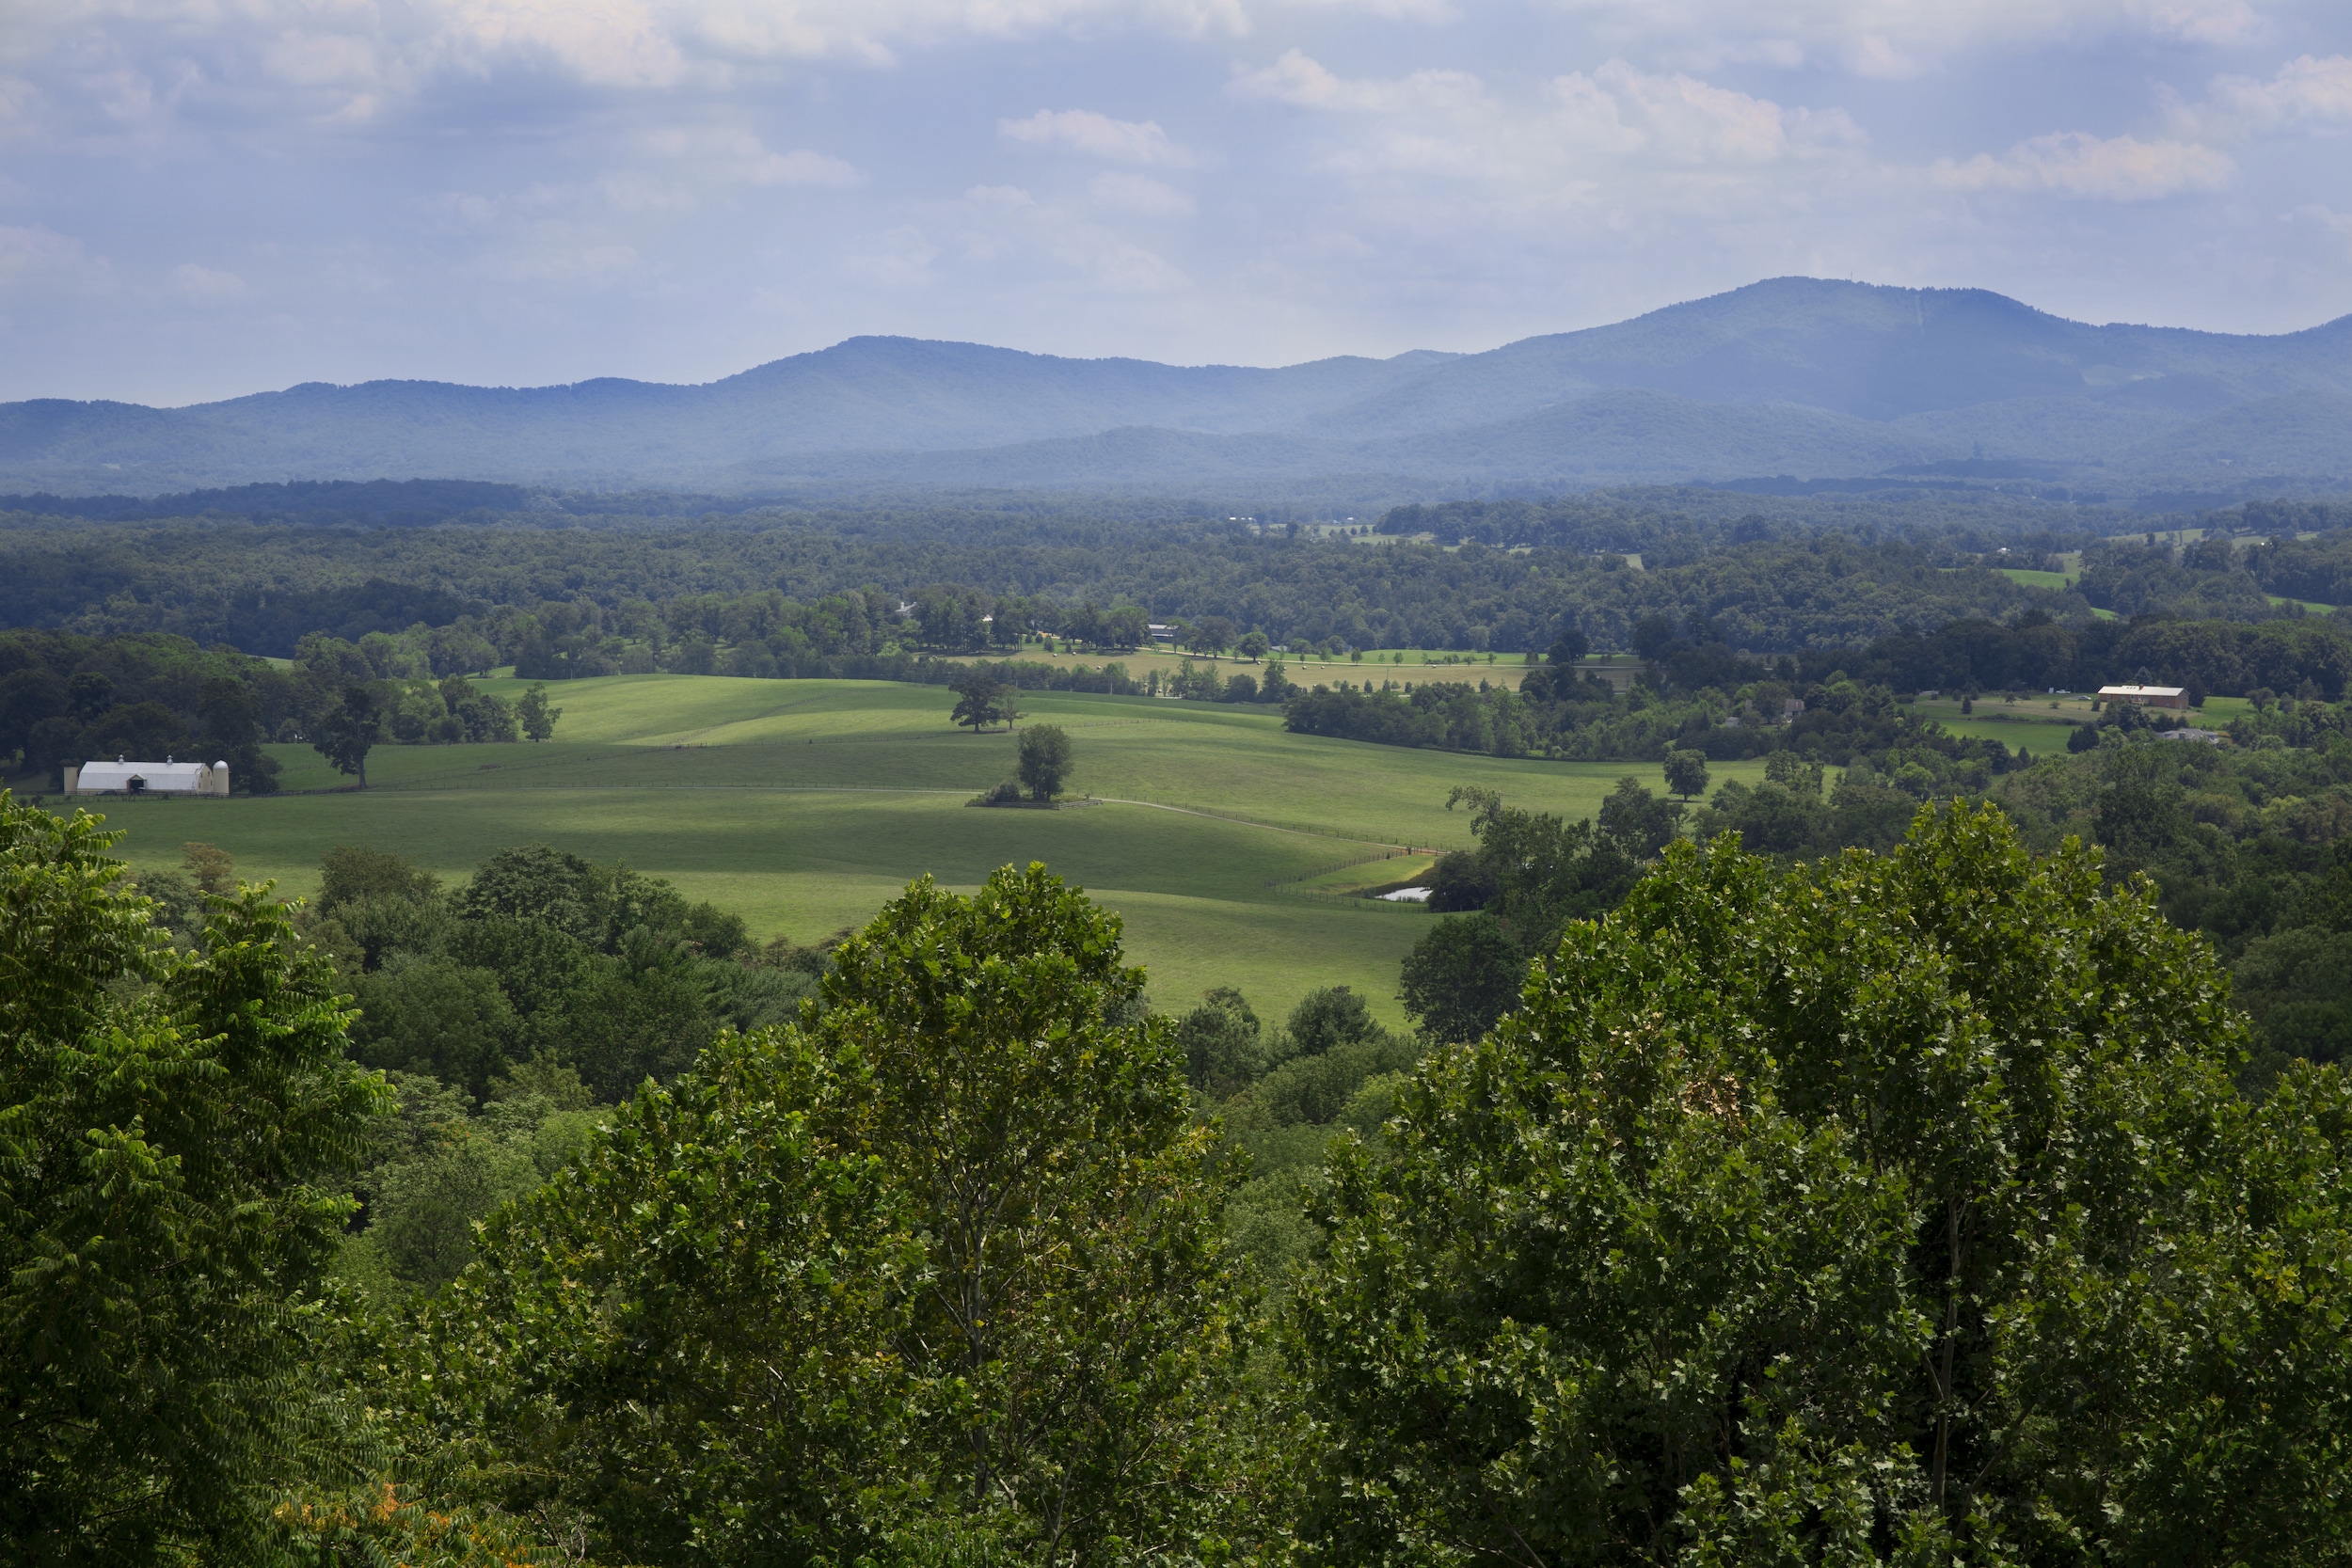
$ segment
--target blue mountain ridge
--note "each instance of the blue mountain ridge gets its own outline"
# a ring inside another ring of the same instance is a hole
[[[2352,474],[2352,318],[2268,338],[2069,321],[1982,290],[1915,290],[1793,277],[1769,280],[1600,327],[1527,339],[1479,354],[1333,358],[1273,369],[1058,357],[975,344],[864,336],[695,387],[605,378],[555,388],[483,388],[418,381],[318,384],[177,409],[43,399],[0,405],[0,491],[139,494],[279,481],[435,477],[580,488],[850,489],[994,486],[1129,492],[1383,475],[1404,483],[1557,487],[1767,475],[1856,476],[1959,461],[2029,461],[2104,488],[2190,488],[2265,475],[2312,486],[2341,487]]]

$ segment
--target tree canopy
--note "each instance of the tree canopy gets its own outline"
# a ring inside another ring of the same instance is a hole
[[[249,1560],[274,1538],[270,1498],[340,1435],[332,1387],[312,1375],[320,1344],[302,1295],[321,1285],[353,1207],[347,1184],[385,1086],[346,1056],[346,1011],[326,961],[303,948],[266,887],[207,899],[200,944],[176,950],[104,851],[119,839],[84,813],[64,820],[0,793],[0,1531],[16,1561],[67,1563]]]
[[[2343,1312],[2352,1101],[2337,1073],[2302,1068],[2256,1106],[2231,1085],[2245,1038],[2210,951],[2161,920],[2143,888],[2107,889],[2084,849],[2035,861],[1994,810],[1930,809],[1899,848],[1777,874],[1727,835],[1704,852],[1680,843],[1613,914],[1568,928],[1518,1009],[1484,1040],[1439,1054],[1401,1096],[1389,1133],[1341,1157],[1317,1218],[1330,1231],[1329,1268],[1302,1288],[1292,1333],[1323,1442],[1306,1538],[1330,1561],[1497,1560],[1515,1563],[2328,1560],[2352,1523],[2338,1411],[2352,1389],[2352,1328]]]

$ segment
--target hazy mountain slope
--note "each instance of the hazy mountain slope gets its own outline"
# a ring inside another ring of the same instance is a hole
[[[1886,422],[1885,428],[1917,443],[1963,456],[1996,453],[2005,458],[2066,462],[2093,461],[2141,443],[2195,420],[2196,416],[2076,396],[2020,398],[1909,415]]]
[[[1633,481],[1670,481],[1720,472],[1815,474],[1870,471],[1949,451],[1905,438],[1886,426],[1823,410],[1800,407],[1713,404],[1645,390],[1598,393],[1523,419],[1390,441],[1352,442],[1269,434],[1223,435],[1136,428],[1007,447],[951,452],[818,454],[749,463],[728,476],[744,483],[866,487],[890,482],[943,486],[1165,488],[1197,484],[1375,473],[1422,480],[1482,482],[1496,479],[1567,486]]]
[[[1917,291],[1804,278],[1781,278],[1585,331],[1530,339],[1440,365],[1404,385],[1300,420],[1301,431],[1378,436],[1507,418],[1606,387],[1638,387],[1712,401],[1799,403],[1875,420],[2014,399],[2060,396],[2162,410],[2203,411],[2297,386],[2352,392],[2352,318],[2285,338],[2253,338],[2125,325],[2091,326],[2054,317],[1984,290]]]
[[[528,481],[625,482],[634,476],[671,481],[752,459],[792,452],[972,448],[1140,425],[1238,431],[1267,426],[1418,374],[1448,356],[1420,352],[1389,361],[1343,357],[1279,369],[1167,366],[1134,360],[1070,360],[968,344],[864,337],[696,388],[605,379],[555,388],[492,388],[408,380],[343,387],[316,384],[178,410],[51,402],[0,405],[0,471],[30,477],[116,464],[126,480],[151,473],[158,483],[221,483],[266,473],[350,479],[433,472]]]
[[[2210,480],[2232,473],[2335,479],[2352,473],[2352,394],[2297,392],[2247,404],[2185,425],[2115,454],[2110,462],[2119,468],[2154,480]]]
[[[2352,475],[2342,409],[2352,397],[2352,317],[2298,334],[2263,338],[2069,322],[1982,290],[1919,291],[1783,277],[1595,329],[1524,340],[1481,355],[1328,359],[1274,370],[1061,358],[971,344],[861,337],[698,387],[603,379],[564,387],[498,389],[414,381],[314,385],[181,409],[42,401],[0,405],[0,490],[153,493],[265,481],[442,477],[605,488],[794,483],[1163,487],[1279,477],[1407,473],[1486,483],[1573,484],[1639,478],[1847,477],[1920,462],[2018,460],[2074,468],[2102,484]]]

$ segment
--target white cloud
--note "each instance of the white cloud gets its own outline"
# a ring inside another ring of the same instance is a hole
[[[1186,37],[1246,37],[1251,24],[1243,0],[51,0],[19,8],[0,32],[0,128],[44,120],[56,136],[111,135],[177,121],[225,124],[361,124],[432,100],[437,86],[485,83],[511,74],[549,75],[586,87],[629,92],[739,87],[742,72],[778,65],[828,62],[887,68],[904,49],[1132,29]],[[1363,0],[1379,9],[1423,0]]]
[[[1228,87],[1232,96],[1322,109],[1373,113],[1394,113],[1407,110],[1461,108],[1475,104],[1484,97],[1484,87],[1477,76],[1459,71],[1422,71],[1397,80],[1344,80],[1295,47],[1265,68],[1253,71],[1238,67]]]
[[[1682,166],[1759,165],[1866,143],[1867,138],[1844,111],[1790,108],[1685,74],[1643,72],[1622,59],[1551,79],[1540,103],[1518,103],[1494,94],[1477,77],[1458,71],[1422,71],[1396,80],[1350,80],[1295,49],[1263,70],[1237,71],[1228,87],[1234,95],[1391,122],[1327,155],[1331,166],[1361,172],[1377,167],[1453,172],[1471,179],[1509,181],[1596,173],[1611,161]]]
[[[2022,142],[1998,158],[1980,153],[1963,162],[1939,161],[1931,171],[1935,184],[1959,191],[2014,191],[2112,201],[2138,201],[2219,189],[2235,174],[2235,164],[2226,154],[2195,143],[2163,139],[2147,141],[2127,135],[2106,139],[2083,133],[2061,133]]]
[[[2211,82],[2203,103],[2175,106],[2175,122],[2193,135],[2249,135],[2294,131],[2352,128],[2352,56],[2340,55],[2318,58],[2307,54],[2284,64],[2267,82],[2244,75],[2223,75]]]
[[[1198,209],[1193,197],[1148,176],[1126,171],[1106,171],[1092,177],[1088,188],[1098,204],[1110,209],[1150,217],[1181,217],[1193,215]]]
[[[173,268],[167,277],[167,285],[172,294],[184,301],[200,306],[225,305],[248,297],[253,292],[244,278],[231,272],[209,268],[189,261]]]
[[[1361,8],[1385,19],[1418,22],[1427,24],[1442,24],[1457,20],[1460,14],[1450,0],[1287,0],[1288,5],[1299,9],[1323,9]]]
[[[2285,0],[1552,0],[1560,8],[1588,17],[1604,39],[1666,48],[1697,70],[1734,60],[1836,66],[1867,77],[1899,80],[1954,64],[1962,56],[2056,43],[2088,43],[2111,36],[2144,36],[2214,45],[2248,43],[2266,36],[2272,25],[2267,13],[2285,8]]]
[[[740,127],[722,125],[660,126],[641,135],[643,150],[659,158],[687,164],[691,176],[703,183],[841,189],[854,188],[869,182],[865,172],[847,161],[806,149],[771,151],[757,135]]]
[[[1194,152],[1173,141],[1156,121],[1126,121],[1088,110],[1039,111],[1028,118],[999,119],[998,134],[1006,139],[1034,146],[1064,149],[1105,160],[1149,166],[1191,167],[1199,162]]]

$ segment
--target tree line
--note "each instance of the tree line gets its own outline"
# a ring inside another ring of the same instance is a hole
[[[1635,546],[1646,571],[1616,553],[1554,546],[1452,549],[1201,518],[1115,521],[993,515],[759,515],[725,519],[564,519],[563,528],[504,520],[426,529],[256,523],[35,522],[0,528],[0,623],[103,634],[167,632],[284,658],[313,630],[346,641],[446,627],[496,645],[501,662],[547,659],[541,677],[646,668],[757,672],[761,660],[871,655],[899,633],[898,604],[919,607],[907,643],[971,650],[1009,637],[989,620],[1005,600],[1021,630],[1109,646],[1135,645],[1134,610],[1159,623],[1220,620],[1281,644],[1513,651],[1549,647],[1565,613],[1605,645],[1622,647],[1636,620],[1751,606],[1727,630],[1741,645],[1780,650],[1822,641],[1846,643],[1969,614],[2004,615],[2039,601],[2063,611],[2069,596],[2023,587],[1984,567],[1987,541],[2023,526],[2006,515],[1964,525],[1895,507],[1870,525],[1790,517],[1748,538],[1678,506],[1658,527],[1683,544]]]

